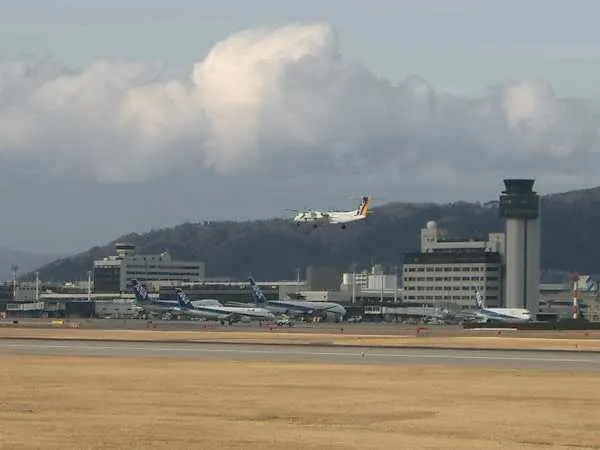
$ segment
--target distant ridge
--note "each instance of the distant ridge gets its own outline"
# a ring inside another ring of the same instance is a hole
[[[362,222],[351,224],[345,231],[336,226],[321,227],[314,231],[311,227],[298,227],[289,220],[279,219],[239,222],[225,221],[221,222],[185,223],[181,225],[140,234],[134,233],[122,236],[102,247],[97,247],[70,257],[57,260],[40,268],[40,276],[45,280],[71,280],[84,279],[94,260],[114,253],[114,242],[130,242],[136,244],[140,253],[170,252],[173,258],[187,260],[197,259],[206,262],[208,276],[226,276],[242,280],[251,272],[257,279],[295,279],[296,268],[311,265],[330,265],[346,268],[355,262],[359,268],[366,268],[373,262],[388,265],[401,264],[403,253],[418,250],[420,230],[428,220],[434,220],[456,237],[471,237],[485,235],[490,232],[504,230],[504,224],[498,216],[497,202],[471,203],[460,201],[446,204],[393,202],[373,209],[375,213]],[[569,272],[600,273],[600,260],[597,249],[600,249],[600,234],[597,230],[600,219],[600,187],[543,196],[542,253],[542,268]]]
[[[20,251],[3,246],[0,246],[0,280],[7,280],[12,278],[12,266],[15,265],[18,267],[18,274],[22,274],[31,271],[56,259],[60,255],[52,254],[39,254],[31,252]]]

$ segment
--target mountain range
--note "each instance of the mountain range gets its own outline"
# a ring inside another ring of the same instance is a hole
[[[12,279],[12,267],[16,265],[18,274],[30,272],[43,265],[57,259],[61,255],[51,254],[39,254],[31,252],[21,251],[4,246],[0,246],[0,280],[5,280]]]
[[[137,244],[138,253],[152,254],[168,251],[174,259],[205,261],[208,277],[220,276],[243,280],[250,274],[260,280],[295,279],[297,269],[312,265],[327,265],[347,269],[354,263],[359,270],[376,263],[388,266],[401,265],[404,252],[418,251],[420,232],[428,220],[434,220],[452,236],[467,238],[485,238],[489,232],[504,231],[504,224],[499,216],[497,201],[485,203],[454,202],[445,204],[429,203],[389,203],[373,209],[367,220],[350,224],[345,230],[333,224],[313,229],[310,225],[298,227],[288,219],[276,219],[240,222],[212,222],[190,223],[140,234],[134,233],[122,236],[102,247],[94,247],[87,251],[51,262],[39,268],[40,276],[45,281],[61,281],[85,279],[95,260],[113,254],[116,241]],[[600,187],[542,196],[542,267],[547,270],[586,273],[600,273],[600,261],[594,252],[600,248],[600,235],[595,227],[600,221]]]

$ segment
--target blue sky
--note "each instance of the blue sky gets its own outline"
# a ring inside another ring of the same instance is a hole
[[[349,197],[371,192],[375,199],[414,201],[488,200],[498,195],[504,176],[534,176],[542,193],[596,186],[600,121],[600,2],[464,0],[279,1],[107,0],[0,0],[0,202],[15,214],[3,218],[1,243],[17,249],[59,252],[85,249],[132,231],[141,232],[186,221],[259,218],[285,215],[284,208],[353,208]]]

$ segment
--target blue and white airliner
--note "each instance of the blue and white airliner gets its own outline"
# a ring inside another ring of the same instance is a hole
[[[341,322],[346,314],[346,309],[341,305],[337,303],[329,302],[293,300],[289,299],[281,300],[268,300],[258,286],[253,278],[249,276],[249,287],[252,300],[256,305],[267,309],[273,313],[279,315],[284,314],[291,317],[304,316],[320,316],[325,319],[329,319],[337,322]]]
[[[181,309],[177,303],[173,301],[168,301],[152,298],[145,286],[136,279],[130,281],[134,291],[137,305],[143,309],[146,316],[157,315],[174,317],[181,315]]]
[[[271,321],[275,320],[275,315],[266,309],[258,307],[250,307],[224,306],[215,300],[211,300],[212,304],[199,303],[203,301],[192,302],[181,288],[177,288],[178,305],[182,312],[187,315],[205,319],[206,320],[215,320],[220,321],[223,325],[226,321],[231,325],[232,323],[244,320],[257,321]]]
[[[486,307],[484,299],[478,289],[475,294],[476,298],[476,309],[472,311],[467,312],[467,314],[473,314],[478,321],[485,323],[525,323],[533,320],[533,315],[529,310],[521,308],[490,308]]]

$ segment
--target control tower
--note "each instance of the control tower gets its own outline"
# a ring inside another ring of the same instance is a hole
[[[505,189],[500,197],[500,216],[506,220],[506,270],[505,307],[510,308],[526,308],[535,314],[538,310],[541,257],[540,197],[537,193],[533,191],[534,180],[526,179],[504,179]]]

